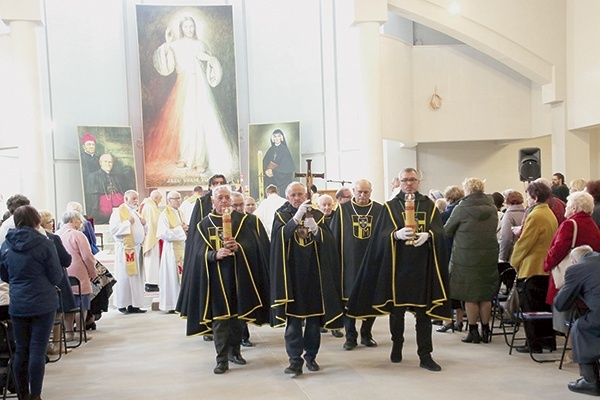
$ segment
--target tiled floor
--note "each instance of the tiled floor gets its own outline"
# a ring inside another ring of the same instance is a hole
[[[252,339],[257,346],[243,349],[243,354],[249,363],[245,366],[232,365],[226,374],[218,376],[213,374],[215,354],[212,342],[204,342],[201,337],[185,338],[184,333],[185,322],[176,315],[155,311],[137,315],[122,315],[113,309],[100,320],[91,340],[56,363],[47,366],[43,395],[44,400],[93,399],[297,399],[478,399],[579,399],[584,396],[570,393],[565,385],[578,377],[578,368],[572,364],[561,371],[554,363],[536,364],[525,354],[509,354],[501,336],[495,336],[491,344],[464,344],[459,341],[464,333],[434,333],[434,358],[444,369],[436,373],[419,368],[414,341],[413,321],[408,321],[403,363],[393,365],[389,360],[390,342],[386,317],[377,319],[373,335],[380,345],[375,348],[359,347],[352,351],[342,350],[343,339],[335,338],[330,333],[323,334],[318,361],[323,369],[318,372],[307,372],[295,379],[283,374],[288,363],[283,343],[283,330],[266,327],[251,327]]]

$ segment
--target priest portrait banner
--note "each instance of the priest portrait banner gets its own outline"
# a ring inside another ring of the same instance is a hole
[[[212,174],[223,174],[230,180],[240,180],[235,56],[232,6],[167,6],[137,5],[136,9],[140,68],[143,134],[144,144],[144,170],[146,187],[193,186],[206,183]]]
[[[249,177],[250,193],[258,202],[266,197],[265,188],[272,183],[277,186],[281,197],[285,197],[285,190],[288,184],[294,180],[294,172],[300,172],[300,122],[289,122],[262,124],[250,124],[248,129],[249,143]]]
[[[86,215],[94,220],[94,224],[108,224],[113,208],[120,206],[124,201],[124,193],[129,189],[137,190],[131,127],[113,127],[79,126],[77,130],[80,153],[80,163]]]

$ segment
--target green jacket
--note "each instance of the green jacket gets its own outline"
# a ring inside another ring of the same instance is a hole
[[[496,233],[498,222],[497,210],[491,197],[482,193],[473,193],[464,198],[460,202],[454,209],[444,227],[446,235],[454,237],[450,265],[450,296],[454,299],[471,302],[489,301],[493,299],[498,290],[499,275],[497,266],[499,249]]]

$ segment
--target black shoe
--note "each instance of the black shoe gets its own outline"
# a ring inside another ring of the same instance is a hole
[[[129,313],[145,313],[148,311],[138,308],[139,307],[128,306],[128,309],[127,309]]]
[[[214,340],[213,337],[214,336],[204,335],[203,338],[204,341],[212,341]]]
[[[331,332],[332,336],[336,337],[337,338],[341,338],[345,335],[339,330],[332,330]]]
[[[121,308],[117,308],[119,309],[117,310],[123,314],[129,314],[128,309],[125,307]]]
[[[400,363],[402,360],[402,344],[393,343],[391,352],[390,357],[390,359],[392,363]]]
[[[86,324],[86,330],[96,330],[97,328],[96,324],[97,323],[93,322],[90,324]]]
[[[302,364],[290,364],[284,371],[285,374],[290,374],[295,376],[300,375],[303,373],[302,368]]]
[[[581,378],[576,381],[568,383],[568,389],[573,392],[591,395],[594,396],[600,396],[600,388],[597,382],[588,382],[585,378]]]
[[[419,367],[435,372],[441,371],[441,366],[436,363],[431,357],[423,357],[425,358],[421,358]]]
[[[491,334],[489,326],[483,326],[482,324],[482,329],[481,340],[483,343],[487,343],[491,342]]]
[[[327,331],[328,330],[322,327],[320,329],[320,333],[326,333]]]
[[[455,326],[454,322],[450,322],[450,323],[444,325],[436,330],[437,332],[444,333],[450,330],[453,332],[455,331]]]
[[[145,284],[145,291],[148,292],[158,292],[159,290],[159,288],[157,284],[147,284],[149,283]]]
[[[463,328],[463,322],[456,322],[454,326],[454,329],[459,332],[462,332]]]
[[[465,337],[460,340],[464,343],[470,343],[479,344],[481,339],[481,338],[477,329],[473,330],[470,330],[467,336]]]
[[[245,359],[243,358],[241,354],[230,354],[228,358],[229,361],[239,365],[244,365],[247,363]]]
[[[357,347],[357,340],[347,339],[344,344],[343,347],[345,350],[352,350]]]
[[[226,372],[229,368],[229,366],[227,362],[219,362],[213,370],[214,374],[222,374]]]
[[[530,353],[530,349],[528,345],[523,345],[525,346],[519,346],[515,348],[517,352],[522,353]],[[534,347],[532,348],[531,349],[531,353],[539,354],[543,352],[542,348]]]
[[[320,367],[316,361],[317,360],[306,360],[307,369],[312,372],[319,371],[320,369]]]
[[[246,347],[252,347],[255,345],[248,339],[243,339],[241,343],[241,346]]]
[[[377,342],[372,338],[362,338],[361,341],[361,345],[363,345],[367,347],[377,347]]]

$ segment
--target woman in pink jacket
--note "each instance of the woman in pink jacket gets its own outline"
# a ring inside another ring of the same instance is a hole
[[[96,261],[91,251],[90,245],[86,237],[81,231],[83,224],[84,218],[78,211],[68,210],[62,216],[63,226],[55,233],[60,236],[64,246],[69,254],[72,256],[72,261],[67,270],[69,276],[73,276],[78,278],[81,284],[81,293],[78,292],[78,288],[73,287],[73,293],[75,297],[77,305],[80,305],[84,312],[83,320],[85,321],[87,312],[90,308],[91,295],[92,291],[91,282],[97,275],[95,267]],[[67,334],[67,340],[72,342],[74,335],[73,330],[75,315],[74,313],[65,313],[65,323]],[[77,319],[77,330],[85,329],[85,326],[79,326],[79,319]],[[92,338],[87,334],[87,340]]]

